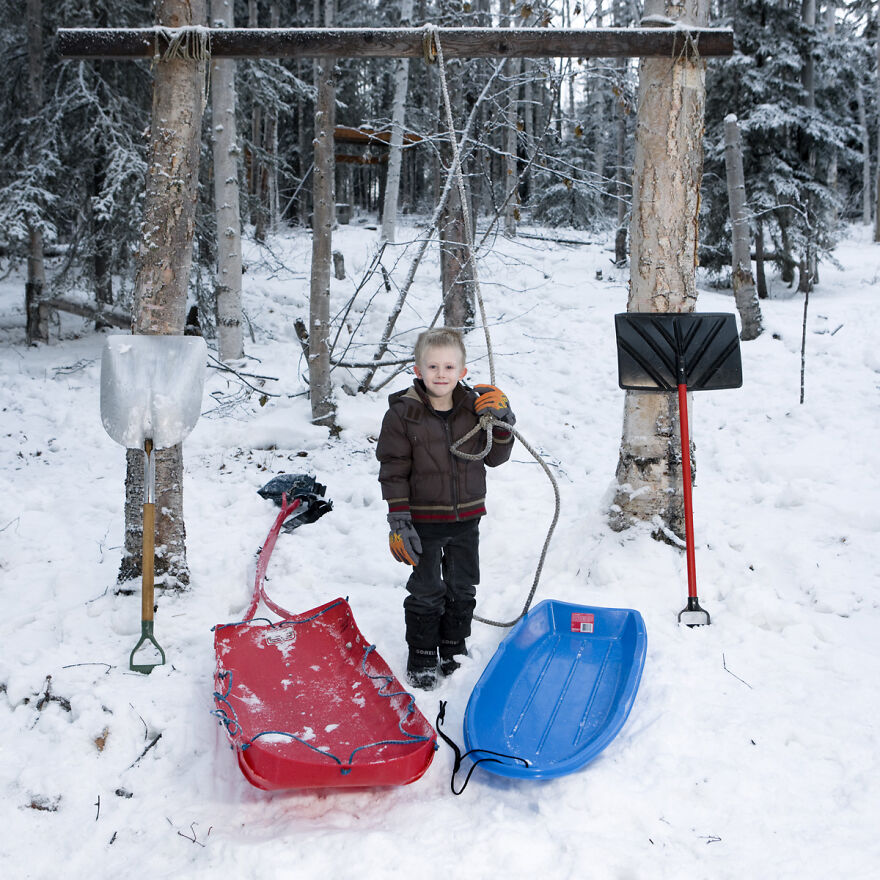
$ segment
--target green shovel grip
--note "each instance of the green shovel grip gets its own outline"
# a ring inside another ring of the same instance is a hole
[[[155,666],[163,665],[166,659],[164,651],[154,637],[153,630],[154,625],[153,620],[144,620],[142,623],[142,632],[141,637],[132,651],[130,657],[130,669],[142,673],[149,674]],[[136,664],[134,659],[137,652],[145,643],[151,643],[158,651],[161,659],[157,662],[152,664]]]

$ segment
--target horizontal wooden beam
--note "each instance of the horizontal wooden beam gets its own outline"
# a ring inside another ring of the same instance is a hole
[[[386,146],[390,144],[391,136],[391,130],[378,131],[369,127],[356,128],[345,126],[336,126],[334,130],[334,138],[337,143],[364,144]],[[403,132],[403,144],[417,144],[423,140],[423,136],[410,132]]]
[[[132,317],[130,312],[105,305],[100,307],[93,304],[72,301],[59,297],[48,299],[42,300],[39,305],[41,310],[48,309],[67,312],[81,317],[93,319],[107,325],[123,329],[132,329]]]
[[[194,36],[208,35],[212,56],[237,58],[366,57],[396,57],[419,58],[437,51],[426,28],[377,29],[373,28],[236,28],[220,29],[194,28],[173,30],[164,28],[116,29],[62,28],[57,31],[56,48],[62,58],[111,58],[126,59],[149,58],[164,54],[173,38],[189,31]],[[521,28],[439,28],[434,31],[446,58],[485,57],[549,57],[612,58],[650,56],[675,58],[683,53],[704,56],[730,56],[733,51],[733,30],[670,26],[665,27],[579,29]]]

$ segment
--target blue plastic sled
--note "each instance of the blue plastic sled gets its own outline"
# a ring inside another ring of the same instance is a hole
[[[598,755],[618,734],[630,713],[638,688],[646,655],[647,637],[643,619],[637,610],[583,606],[546,599],[530,611],[503,640],[470,696],[464,719],[465,748],[478,751],[473,760],[481,759],[480,750],[506,756],[479,762],[487,771],[506,777],[541,779],[558,777],[581,768]]]

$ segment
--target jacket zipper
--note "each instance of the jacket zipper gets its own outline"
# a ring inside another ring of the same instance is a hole
[[[446,419],[443,419],[445,432],[447,439],[447,449],[451,462],[451,470],[452,480],[451,482],[453,506],[455,514],[455,520],[460,522],[460,515],[458,493],[458,483],[457,462],[455,457],[449,449],[453,443],[451,429],[449,423],[455,410],[453,410]]]

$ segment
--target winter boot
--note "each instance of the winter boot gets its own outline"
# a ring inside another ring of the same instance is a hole
[[[406,630],[406,638],[409,648],[407,667],[407,681],[412,687],[431,691],[438,683],[437,650],[440,618],[436,615],[420,615],[406,610],[405,614]]]
[[[440,668],[443,675],[448,676],[454,673],[461,665],[454,657],[459,656],[467,656],[466,639],[470,634],[473,609],[463,611],[456,607],[455,611],[447,609],[440,621],[439,631],[440,635],[439,644]]]

